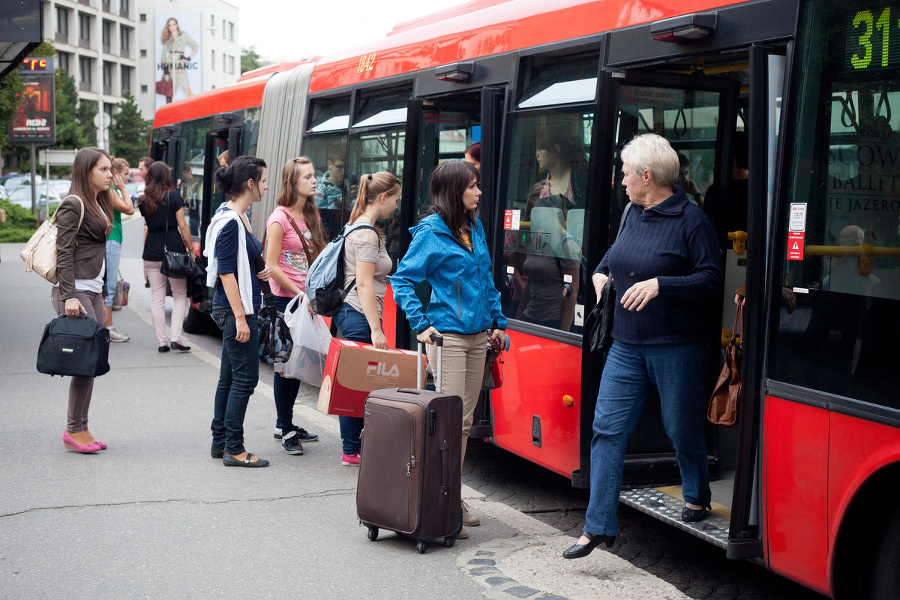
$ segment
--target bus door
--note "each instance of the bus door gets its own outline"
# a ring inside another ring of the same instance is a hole
[[[182,139],[182,129],[181,125],[175,125],[158,128],[151,145],[150,157],[155,161],[162,161],[170,167],[173,171],[173,177],[172,184],[175,185],[178,175],[177,164],[178,158],[181,153]]]
[[[403,211],[406,216],[404,229],[414,225],[427,213],[430,203],[428,182],[433,169],[442,162],[463,159],[467,148],[476,143],[481,143],[481,192],[478,216],[484,227],[489,244],[493,241],[492,231],[496,210],[495,195],[501,119],[505,89],[501,87],[486,87],[423,100],[415,99],[410,102],[407,142],[407,158],[404,173]],[[492,435],[488,393],[484,393],[476,411],[470,438],[484,438]],[[409,348],[415,343],[415,334],[408,326],[402,314],[398,311],[397,346]],[[430,286],[425,282],[418,287],[417,292],[424,306],[429,302]],[[402,241],[404,249],[408,246],[409,237],[407,233]]]
[[[215,116],[206,137],[204,151],[198,157],[200,164],[200,176],[201,188],[196,196],[197,200],[191,207],[189,222],[193,238],[200,243],[201,255],[205,245],[206,229],[216,208],[224,201],[221,191],[217,189],[215,178],[216,171],[242,153],[243,117],[238,113],[224,113]],[[198,176],[196,166],[194,176]]]
[[[598,165],[612,183],[608,200],[608,220],[597,215],[597,221],[608,221],[607,248],[615,241],[622,214],[628,202],[622,182],[620,151],[631,138],[642,133],[656,133],[666,138],[678,153],[683,170],[676,184],[684,188],[690,200],[702,207],[708,192],[727,180],[730,173],[729,157],[737,113],[739,78],[705,75],[699,71],[689,76],[659,72],[653,68],[612,72],[605,76],[605,99],[615,110],[606,124],[603,142],[608,145],[607,166]],[[663,426],[658,396],[653,393],[628,444],[623,481],[625,485],[657,485],[681,482],[673,448]],[[593,415],[603,360],[586,353],[584,363],[585,397],[581,407],[581,473],[589,473]],[[709,322],[707,334],[713,358],[710,362],[708,379],[714,380],[720,364],[721,315],[724,303],[731,300],[732,289],[724,296],[708,302]],[[716,478],[719,470],[716,431],[710,426],[707,433],[711,474]],[[587,481],[578,476],[578,483],[587,485]],[[597,265],[592,262],[590,272]]]

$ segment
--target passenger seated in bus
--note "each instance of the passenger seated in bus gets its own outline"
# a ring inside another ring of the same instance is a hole
[[[516,318],[563,331],[570,331],[573,322],[580,283],[581,250],[575,239],[564,227],[562,211],[555,207],[543,206],[544,199],[539,199],[530,214],[530,237],[534,240],[532,250],[526,254],[522,267],[524,287]],[[564,283],[569,283],[572,288],[567,296],[563,295]]]
[[[546,205],[555,205],[565,213],[571,208],[584,208],[587,182],[587,170],[582,140],[577,136],[570,135],[568,126],[554,125],[542,128],[538,131],[536,143],[536,159],[541,175],[539,197],[545,199]],[[528,205],[529,212],[533,204]]]
[[[318,180],[316,188],[316,206],[320,209],[340,209],[343,195],[343,189],[346,164],[343,158],[343,152],[333,153],[327,161],[328,171]]]
[[[690,171],[690,160],[684,153],[677,152],[680,164],[680,170],[679,175],[676,181],[676,185],[680,186],[689,197],[687,198],[702,208],[703,205],[703,195],[693,180],[689,179]]]
[[[705,520],[711,499],[704,419],[708,395],[703,381],[710,355],[708,313],[722,295],[723,271],[715,231],[702,209],[690,203],[682,189],[673,187],[679,172],[679,159],[667,140],[653,133],[634,137],[621,152],[623,184],[634,209],[629,211],[617,240],[607,252],[592,276],[598,302],[608,278],[614,279],[616,299],[612,333],[613,340],[603,371],[594,415],[591,447],[590,498],[582,537],[562,554],[566,559],[586,556],[601,543],[612,547],[618,530],[617,513],[627,443],[640,417],[652,387],[659,393],[663,425],[674,447],[681,475],[684,501],[681,518],[685,523]]]

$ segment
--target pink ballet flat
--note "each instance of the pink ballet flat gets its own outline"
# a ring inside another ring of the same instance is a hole
[[[80,453],[93,453],[98,451],[102,448],[95,442],[89,445],[82,445],[75,442],[69,435],[65,430],[62,436],[65,448],[74,450]]]
[[[94,440],[94,444],[98,446],[100,450],[105,450],[108,446],[108,445],[98,440]]]

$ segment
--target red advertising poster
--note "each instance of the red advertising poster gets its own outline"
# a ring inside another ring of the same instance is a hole
[[[46,74],[33,74],[29,72],[21,72],[21,79],[26,88],[21,96],[21,103],[9,129],[9,141],[13,144],[33,144],[50,145],[55,143],[55,133],[54,80],[52,73]]]

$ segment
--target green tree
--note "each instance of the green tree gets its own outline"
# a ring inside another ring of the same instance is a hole
[[[124,99],[119,104],[119,112],[114,115],[114,123],[110,130],[110,143],[113,156],[123,158],[128,161],[130,165],[137,166],[138,161],[148,154],[150,139],[151,122],[142,118],[140,110],[133,96],[129,91],[123,94]]]
[[[96,101],[81,99],[75,110],[75,116],[76,120],[83,129],[87,137],[87,141],[86,146],[96,146],[97,134],[97,128],[94,123],[94,119],[98,113],[98,102]]]
[[[12,121],[18,109],[20,102],[19,96],[24,91],[25,87],[15,69],[0,81],[0,152],[8,152],[11,148],[8,142],[8,131]]]
[[[76,149],[94,145],[94,140],[89,137],[88,133],[76,116],[76,109],[78,102],[78,95],[74,78],[66,71],[61,69],[56,71],[55,77],[56,81],[55,99],[56,109],[56,149]]]
[[[258,68],[261,66],[260,61],[260,56],[256,50],[256,45],[241,48],[241,74]]]

